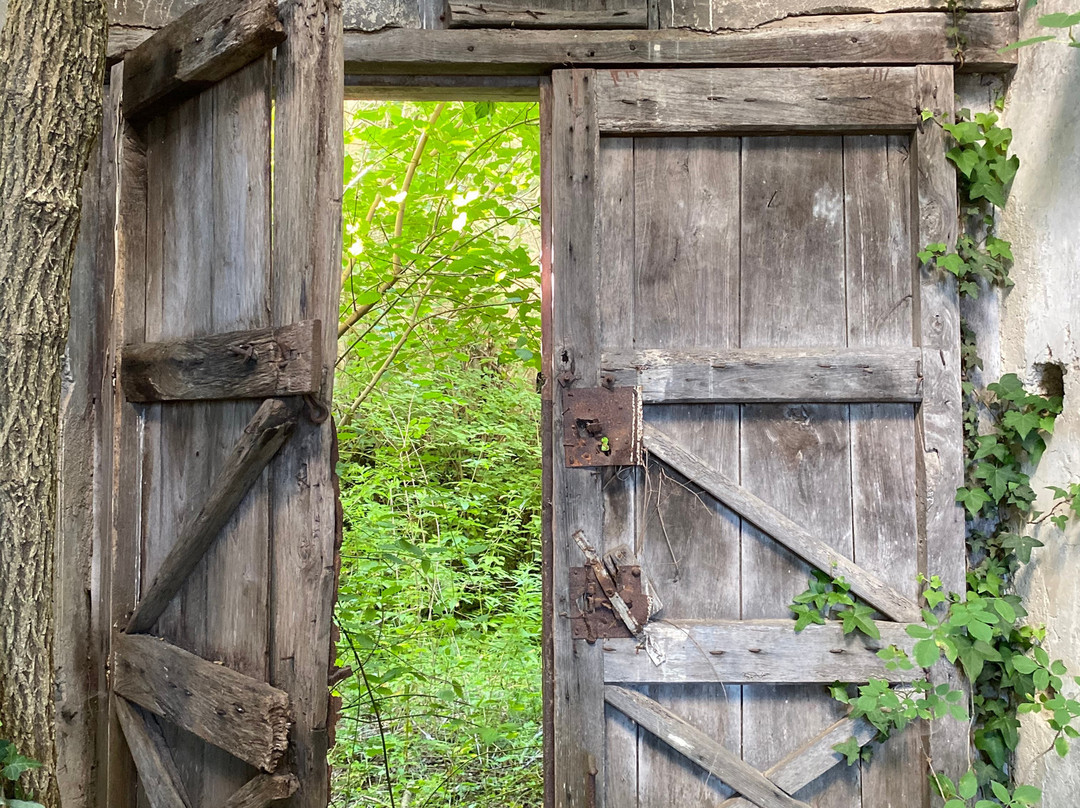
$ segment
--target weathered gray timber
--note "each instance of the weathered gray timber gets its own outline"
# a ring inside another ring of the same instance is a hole
[[[345,34],[345,68],[347,74],[539,74],[566,65],[624,68],[687,65],[738,66],[769,65],[884,65],[957,64],[953,39],[946,30],[951,24],[949,16],[938,13],[821,16],[790,19],[751,30],[714,35],[684,30],[614,31],[568,31],[467,30],[421,31],[402,29]],[[1015,52],[999,53],[1000,49],[1019,36],[1015,12],[969,13],[959,25],[968,42],[962,68],[969,71],[999,72],[1015,66]]]
[[[261,57],[285,39],[275,2],[271,0],[207,0],[195,6],[142,43],[125,57],[128,67],[122,106],[126,117],[143,119],[198,93]]]
[[[281,690],[232,670],[224,665],[212,663],[150,635],[118,635],[114,641],[113,687],[118,694],[259,769],[269,772],[275,769],[286,749],[292,716],[288,695]]]
[[[864,746],[876,737],[878,731],[865,719],[854,720],[843,718],[777,763],[762,772],[768,779],[787,792],[794,794],[844,760],[844,756],[834,750],[835,746],[855,737],[860,746]],[[719,808],[751,808],[751,803],[739,796],[722,802]]]
[[[914,68],[763,68],[741,71],[695,69],[690,75],[661,69],[641,71],[607,71],[598,73],[599,98],[597,114],[602,131],[615,133],[728,134],[792,132],[820,132],[911,131],[915,99]]]
[[[164,342],[135,344],[123,347],[121,364],[121,382],[128,400],[134,402],[183,401],[252,398],[318,393],[322,374],[322,338],[320,321],[309,321],[281,327],[231,332],[202,337]]]
[[[264,808],[274,801],[285,799],[296,793],[299,783],[294,775],[278,775],[260,774],[243,786],[223,804],[222,808]]]
[[[921,374],[922,351],[917,348],[882,350],[759,350],[703,351],[625,350],[605,351],[601,358],[602,374],[612,377],[615,386],[640,386],[643,403],[906,402],[918,402],[921,398],[922,379]]]
[[[151,808],[193,808],[164,737],[155,717],[143,713],[124,698],[116,700],[116,711],[127,743]]]
[[[914,642],[906,633],[906,624],[879,622],[880,642],[856,634],[844,635],[840,624],[813,625],[796,634],[792,620],[715,621],[662,619],[649,624],[646,632],[655,648],[664,655],[664,663],[657,665],[638,649],[639,642],[632,638],[612,638],[604,641],[604,676],[607,683],[723,683],[727,685],[763,683],[864,682],[875,677],[898,682],[911,681],[924,675],[921,670],[889,671],[877,656],[878,650],[893,644],[911,653]]]
[[[662,739],[673,748],[705,769],[762,808],[811,808],[807,804],[794,799],[751,766],[691,724],[649,698],[629,689],[609,685],[605,690],[605,698],[608,703],[620,710],[642,727]]]
[[[648,28],[648,11],[644,0],[635,7],[608,9],[577,9],[546,7],[536,4],[527,5],[510,2],[492,2],[481,0],[477,2],[449,2],[450,16],[448,23],[450,27],[485,27],[618,29]]]
[[[688,479],[801,558],[822,571],[844,578],[853,592],[891,618],[908,622],[920,620],[921,614],[918,604],[900,594],[876,576],[872,575],[780,511],[707,464],[654,426],[645,424],[644,445],[648,452],[682,474]]]
[[[148,632],[217,538],[220,532],[273,457],[292,433],[303,405],[299,400],[270,399],[261,406],[245,429],[210,488],[206,501],[182,522],[176,539],[149,586],[140,600],[126,630],[130,633]]]

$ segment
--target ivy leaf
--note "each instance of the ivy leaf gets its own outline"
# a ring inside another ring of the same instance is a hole
[[[993,500],[981,487],[962,487],[957,490],[956,499],[957,502],[963,504],[972,517],[977,517],[983,506]]]
[[[1040,426],[1040,415],[1036,412],[1025,412],[1009,411],[1004,414],[1003,419],[1004,424],[1014,429],[1022,440],[1026,438],[1028,434]]]
[[[947,152],[947,158],[953,162],[964,176],[970,178],[972,171],[979,160],[979,156],[976,151],[959,147],[954,147]]]
[[[10,749],[4,761],[6,765],[0,770],[0,776],[10,781],[16,781],[24,772],[41,767],[41,763],[16,753]]]
[[[852,765],[859,761],[860,758],[861,748],[856,737],[852,736],[844,742],[834,745],[832,749],[845,757],[846,761],[846,765]]]

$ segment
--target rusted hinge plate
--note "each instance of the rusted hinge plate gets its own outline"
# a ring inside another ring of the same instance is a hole
[[[614,611],[592,567],[570,567],[569,595],[572,608],[577,612],[570,615],[572,634],[573,639],[584,639],[592,642],[599,638],[632,637],[632,633]],[[650,605],[643,588],[641,567],[637,565],[617,567],[614,579],[618,593],[640,625],[645,625],[650,616]]]
[[[642,464],[642,410],[639,390],[631,387],[612,388],[598,387],[594,388],[564,388],[562,392],[565,462],[566,467],[625,466]]]

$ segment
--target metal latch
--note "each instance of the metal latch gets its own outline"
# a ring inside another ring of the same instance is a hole
[[[570,568],[569,594],[571,603],[571,636],[575,639],[584,639],[591,643],[599,638],[636,637],[641,639],[646,624],[653,615],[660,611],[662,605],[629,549],[622,546],[607,554],[602,563],[582,532],[578,531],[573,537],[586,554],[587,566]]]
[[[642,410],[640,394],[637,388],[628,387],[614,388],[599,387],[595,388],[564,388],[562,394],[565,465],[571,467],[626,466],[642,465]]]

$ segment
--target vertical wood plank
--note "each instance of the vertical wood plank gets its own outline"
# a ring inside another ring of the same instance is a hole
[[[745,138],[742,167],[741,347],[840,346],[846,345],[843,221],[844,217],[842,147],[840,138]],[[742,409],[741,458],[742,484],[798,522],[828,538],[835,549],[851,557],[852,545],[848,407],[835,405],[747,406]],[[743,694],[744,757],[762,770],[842,716],[841,707],[817,686],[747,686]],[[792,597],[805,589],[809,568],[752,527],[744,526],[742,536],[743,618],[788,617]],[[858,770],[838,766],[800,792],[799,797],[823,808],[849,808],[860,805]]]
[[[736,203],[739,192],[739,140],[713,138],[637,138],[634,147],[635,214],[634,344],[646,348],[729,348],[738,345],[739,210]],[[688,486],[685,480],[659,463],[651,463],[644,497],[641,557],[665,604],[663,619],[740,617],[740,520],[727,509]],[[639,803],[644,806],[705,803],[730,797],[732,791],[650,733],[641,732],[639,742]],[[727,472],[738,475],[739,412],[737,406],[678,405],[648,407],[645,417]],[[647,694],[730,749],[740,750],[741,688],[714,684],[650,686]]]
[[[296,0],[280,7],[287,38],[277,50],[275,69],[273,247],[273,264],[270,291],[270,324],[278,326],[306,319],[336,322],[340,296],[341,206],[343,160],[343,69],[341,4],[330,0]],[[293,808],[326,808],[329,784],[327,759],[332,621],[335,587],[336,502],[332,459],[333,423],[317,425],[303,420],[270,468],[271,683],[289,693],[297,720],[291,732],[290,761],[301,785],[299,791],[285,803]],[[336,329],[324,328],[322,401],[331,401],[336,346]]]
[[[554,71],[552,79],[551,199],[552,221],[552,373],[555,380],[552,435],[562,435],[561,387],[571,384],[585,387],[597,385],[599,360],[598,308],[599,276],[596,184],[598,171],[599,131],[595,117],[594,70]],[[572,611],[568,596],[569,566],[584,564],[584,559],[570,536],[579,529],[600,546],[603,526],[601,478],[596,469],[568,469],[557,455],[553,464],[553,501],[552,572],[554,588],[553,663],[554,689],[554,797],[556,808],[592,808],[605,805],[603,668],[602,645],[573,641],[567,616]]]
[[[634,140],[629,138],[604,138],[599,141],[597,209],[599,221],[599,273],[598,328],[604,344],[629,345],[633,338],[634,297],[633,292],[634,255]],[[608,804],[634,808],[638,803],[638,728],[624,713],[605,705],[606,797]],[[638,468],[606,468],[602,474],[604,545],[609,548],[625,545],[635,550],[638,533],[638,485],[643,476]]]
[[[844,138],[845,223],[848,343],[851,347],[907,347],[913,344],[913,295],[914,285],[911,222],[912,194],[909,137],[862,136]],[[855,560],[908,598],[918,601],[918,535],[915,469],[914,407],[900,404],[854,404],[850,406],[851,432],[854,548]],[[862,796],[864,805],[884,808],[923,804],[927,794],[921,726],[915,723],[875,750],[872,762],[862,766]]]
[[[962,405],[960,377],[958,292],[954,278],[926,263],[919,270],[917,331],[923,351],[924,397],[916,418],[919,468],[919,495],[925,510],[924,536],[927,574],[941,576],[946,591],[965,592],[966,556],[963,510],[955,501],[955,492],[963,481]],[[918,203],[916,250],[935,241],[953,245],[958,234],[955,175],[945,156],[945,133],[935,122],[924,122],[914,137],[914,173]],[[968,724],[944,719],[930,728],[929,748],[933,767],[956,779],[968,768]],[[919,66],[916,74],[919,107],[952,116],[954,104],[952,68],[944,66]],[[967,691],[968,686],[956,669],[943,660],[931,673],[931,681]]]
[[[105,602],[98,621],[106,646],[114,632],[123,626],[134,607],[137,587],[142,507],[138,494],[142,489],[140,415],[137,409],[124,401],[118,384],[111,394],[111,432],[102,431],[102,473],[107,476],[108,523],[104,525],[101,594]],[[117,137],[118,154],[116,260],[107,378],[115,378],[122,344],[145,340],[145,288],[147,220],[147,174],[145,133],[120,120],[119,109],[124,67],[119,64],[112,69],[109,99],[109,115],[119,118]],[[100,742],[102,746],[105,770],[99,782],[99,803],[120,808],[135,806],[135,770],[116,713],[115,696],[110,692],[108,710],[102,710]],[[106,649],[106,660],[111,662],[111,650]]]

